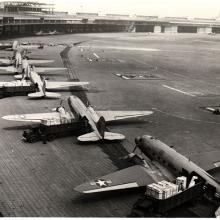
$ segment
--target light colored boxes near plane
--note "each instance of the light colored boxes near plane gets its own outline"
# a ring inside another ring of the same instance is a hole
[[[153,183],[153,184],[148,185],[146,191],[146,195],[157,199],[163,199],[163,190],[158,187],[157,184]]]
[[[73,122],[73,120],[64,118],[60,118],[60,119],[58,118],[56,119],[42,119],[41,124],[48,126],[58,125],[65,124]]]
[[[158,185],[163,189],[164,193],[164,199],[171,197],[173,195],[173,191],[172,187],[162,182],[158,182]]]
[[[179,191],[179,186],[175,184],[164,180],[160,182],[151,184],[147,186],[145,195],[158,199],[166,199],[177,194]]]
[[[168,187],[169,186],[170,186],[172,191],[172,195],[174,195],[178,193],[178,185],[175,184],[164,180],[165,181],[160,181],[163,183]]]

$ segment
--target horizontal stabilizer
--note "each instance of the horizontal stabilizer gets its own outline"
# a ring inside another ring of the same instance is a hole
[[[77,139],[82,142],[92,142],[99,141],[101,139],[95,132],[91,132],[91,133],[86,134],[78,137]],[[104,134],[104,140],[110,140],[108,141],[119,140],[124,140],[125,138],[125,136],[121,134],[106,132]]]
[[[60,98],[61,96],[62,95],[58,93],[46,92],[45,91],[45,95],[43,92],[38,92],[34,93],[31,93],[27,95],[31,98],[40,98],[44,97],[49,98]]]
[[[96,133],[94,132],[89,133],[84,135],[82,135],[77,138],[78,141],[83,142],[94,142],[100,140],[100,139]]]
[[[88,182],[76,187],[74,190],[75,190],[82,193],[95,193],[109,191],[126,189],[139,187],[144,186],[145,186],[154,182],[152,178],[149,173],[153,170],[140,166],[141,165],[137,165],[112,173],[92,181]]]
[[[35,98],[40,98],[45,96],[43,92],[35,92],[37,93],[32,93],[28,94],[28,97]]]
[[[105,132],[104,135],[104,139],[107,140],[111,140],[109,141],[113,140],[111,141],[116,140],[124,140],[125,138],[125,136],[121,134],[108,132]]]
[[[49,92],[45,92],[45,97],[50,98],[60,98],[61,96],[61,94],[57,93]]]

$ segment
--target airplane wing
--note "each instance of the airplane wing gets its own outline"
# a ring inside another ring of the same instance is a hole
[[[0,82],[0,87],[4,87],[2,86],[7,87],[23,86],[30,86],[30,84],[23,82],[25,83],[21,83],[20,81],[13,81],[9,82]]]
[[[68,68],[61,68],[45,67],[35,67],[36,72],[41,73],[47,73],[51,72],[54,73],[54,72],[66,70]],[[12,73],[16,73],[17,71],[17,69],[13,66],[10,66],[6,67],[0,67],[0,71],[7,71],[5,72]],[[6,73],[2,73],[0,72],[0,74],[4,74]]]
[[[49,89],[64,88],[69,87],[82,86],[87,85],[90,83],[88,82],[53,82],[47,81],[46,84],[46,88]]]
[[[150,168],[146,168],[142,166],[138,165],[136,165],[110,174],[97,179],[92,181],[88,182],[76,187],[74,190],[75,190],[82,193],[95,193],[100,192],[117,190],[133,188],[137,187],[146,186],[154,182],[153,178],[152,178],[148,172],[151,172]]]
[[[52,112],[50,113],[40,113],[30,114],[14,115],[10,115],[2,117],[3,119],[13,121],[24,122],[28,122],[41,123],[42,121],[43,120],[58,119],[60,118],[60,114],[57,112]]]
[[[13,62],[11,60],[2,58],[1,60],[0,58],[0,63],[3,64],[8,64],[9,65]]]
[[[216,168],[220,167],[220,151],[212,151],[208,152],[204,152],[196,154],[195,154],[188,156],[192,162],[193,161],[196,164],[202,168],[207,171],[212,170]]]
[[[97,111],[98,114],[104,117],[107,122],[110,121],[120,120],[124,119],[140,117],[150,115],[154,113],[151,111]]]
[[[41,64],[45,64],[54,62],[54,60],[28,60],[28,63],[31,65]],[[0,61],[1,61],[1,60],[0,59]]]
[[[5,71],[10,73],[14,73],[18,71],[17,70],[14,66],[9,66],[7,67],[0,67],[0,71]],[[1,74],[1,73],[0,72],[0,74]]]
[[[60,68],[46,67],[35,67],[36,72],[39,73],[44,73],[53,72],[66,70],[68,68]]]

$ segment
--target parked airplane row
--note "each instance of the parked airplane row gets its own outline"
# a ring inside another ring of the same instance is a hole
[[[20,92],[24,87],[26,92],[28,88],[34,88],[35,92],[27,94],[30,98],[40,98],[44,97],[49,98],[60,98],[62,94],[52,92],[48,92],[48,90],[60,89],[65,88],[73,89],[76,87],[80,87],[90,84],[87,82],[53,82],[47,81],[43,76],[42,78],[39,74],[58,71],[64,70],[67,68],[36,67],[32,65],[50,63],[54,60],[34,60],[32,59],[28,60],[27,57],[23,57],[20,51],[15,51],[15,56],[11,58],[5,59],[0,59],[0,63],[8,66],[0,67],[0,71],[5,71],[8,73],[2,72],[2,74],[13,74],[17,80],[8,82],[0,82],[0,88],[5,88],[3,89],[12,88],[19,89]]]
[[[69,120],[75,119],[75,121],[80,120],[86,120],[88,124],[92,131],[91,133],[88,133],[78,137],[78,141],[84,142],[88,142],[102,140],[121,140],[125,139],[125,135],[108,132],[106,128],[106,122],[124,119],[141,117],[143,116],[150,115],[154,112],[150,111],[96,111],[90,106],[85,106],[83,102],[79,98],[75,96],[71,96],[68,100],[69,105],[71,112],[66,112],[62,106],[56,109],[58,111],[50,113],[29,114],[6,116],[2,118],[8,120],[21,121],[36,122],[40,123],[44,120],[49,120],[58,118],[61,119],[63,118]],[[37,73],[37,68],[34,67],[29,64],[29,61],[33,64],[37,64],[41,63],[52,62],[51,60],[27,60],[28,59],[22,57],[22,54],[16,50],[14,58],[10,59],[11,63],[6,59],[1,59],[0,62],[4,62],[10,66],[4,67],[0,67],[0,70],[10,71],[12,74],[20,73],[15,76],[17,80],[10,82],[0,82],[0,87],[8,88],[15,87],[19,87],[19,91],[23,88],[31,88],[35,87],[37,91],[33,93],[29,93],[27,97],[36,98],[60,98],[61,94],[47,91],[53,89],[59,89],[69,87],[69,88],[74,87],[84,86],[90,84],[87,82],[52,82],[48,81],[43,78]],[[50,70],[50,69],[41,68],[40,70],[38,67],[38,70],[42,72]],[[52,70],[59,70],[62,68],[55,68]],[[21,66],[21,70],[19,73],[18,70]],[[62,120],[59,122],[62,123]]]
[[[166,179],[171,181],[180,175],[196,175],[204,182],[204,186],[212,190],[213,199],[216,199],[219,203],[220,193],[220,183],[215,177],[216,172],[219,168],[220,164],[219,158],[220,158],[219,152],[211,152],[212,155],[202,154],[190,156],[190,160],[176,151],[171,147],[152,137],[145,135],[135,140],[136,144],[135,150],[127,156],[127,159],[133,160],[135,165],[130,167],[87,182],[75,188],[76,191],[83,193],[95,193],[141,187]],[[77,96],[69,96],[68,101],[70,111],[66,111],[64,107],[60,106],[49,113],[39,113],[16,115],[12,115],[4,116],[3,119],[13,121],[37,123],[41,123],[46,120],[63,119],[70,123],[83,120],[87,122],[91,132],[80,135],[77,139],[81,142],[92,142],[102,140],[122,140],[126,137],[121,134],[109,132],[106,127],[106,123],[118,120],[147,116],[154,113],[151,111],[96,111],[90,106],[86,106]],[[0,82],[0,87],[11,87],[16,86],[25,87],[35,85],[37,92],[27,94],[32,98],[40,98],[44,97],[51,98],[59,98],[61,94],[48,92],[47,90],[52,89],[67,87],[83,86],[88,84],[88,82],[48,82],[37,73],[48,72],[48,69],[31,66],[41,63],[54,62],[50,60],[27,60],[17,49],[23,47],[17,43],[13,43],[12,49],[16,50],[14,58],[6,59],[0,59],[0,62],[8,66],[0,68],[15,75],[17,81],[7,82]],[[143,153],[146,158],[134,153],[137,148]],[[216,212],[216,216],[219,216],[220,208]],[[149,161],[145,160],[147,157]]]

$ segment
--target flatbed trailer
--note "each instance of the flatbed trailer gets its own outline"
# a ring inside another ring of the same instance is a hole
[[[29,129],[24,131],[23,134],[23,138],[26,142],[30,143],[34,143],[39,141],[43,141],[44,145],[45,143],[46,145],[47,141],[52,141],[56,139],[56,138],[73,135],[78,135],[82,133],[83,132],[90,131],[90,128],[86,122],[87,121],[80,120],[82,121],[76,121],[69,123],[54,125],[46,125],[42,124],[33,126]]]
[[[204,190],[203,188],[204,184],[203,182],[199,182],[194,186],[187,189],[181,192],[166,199],[157,199],[146,195],[138,200],[134,205],[131,212],[130,217],[164,217],[171,210],[179,206],[196,198],[203,195],[204,194]]]
[[[38,91],[36,85],[28,85],[26,86],[14,86],[6,87],[4,86],[0,88],[0,97],[5,98],[3,97],[17,96],[21,96],[26,95],[30,93],[33,93]]]

